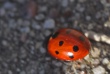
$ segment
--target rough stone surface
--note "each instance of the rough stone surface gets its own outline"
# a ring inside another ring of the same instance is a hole
[[[94,67],[93,72],[95,74],[104,74],[105,73],[105,69],[103,67],[99,66],[95,68]]]
[[[110,34],[110,1],[108,0],[0,0],[0,74],[75,74],[74,72],[75,72],[72,66],[76,67],[76,74],[108,74],[110,73],[110,58],[109,60],[110,54],[110,40],[109,42]],[[73,66],[73,62],[66,61],[62,61],[54,58],[47,52],[47,45],[50,34],[61,28],[73,28],[79,30],[85,34],[91,36],[88,38],[92,38],[90,40],[92,48],[89,55],[85,57],[85,60],[82,59],[75,61]]]
[[[55,21],[52,19],[49,19],[45,20],[45,21],[43,25],[43,27],[47,29],[51,29],[55,27]]]

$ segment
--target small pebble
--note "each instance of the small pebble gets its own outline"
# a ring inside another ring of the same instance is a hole
[[[45,18],[44,14],[37,14],[39,15],[35,16],[35,19],[39,21],[46,19]]]
[[[67,7],[68,5],[68,0],[62,0],[61,3],[62,7]]]
[[[78,2],[82,3],[86,1],[87,0],[78,0]]]
[[[81,65],[81,69],[87,68],[86,67],[86,65],[82,64]]]
[[[104,65],[107,65],[109,62],[108,58],[104,58],[102,62]]]
[[[77,4],[76,9],[77,10],[80,12],[83,12],[85,10],[84,6],[83,8],[80,4]]]
[[[39,49],[42,54],[46,53],[46,49],[42,47]]]
[[[49,17],[54,18],[56,18],[61,15],[59,15],[59,10],[58,10],[54,8],[52,8],[49,12]]]
[[[18,3],[24,3],[26,1],[24,0],[17,0]]]
[[[96,41],[100,41],[100,35],[99,35],[96,33],[92,31],[85,31],[85,36],[86,36]]]
[[[47,12],[48,8],[47,6],[39,6],[39,12]]]
[[[5,16],[6,12],[6,10],[2,8],[0,8],[0,16]]]
[[[20,41],[23,42],[25,42],[27,38],[27,34],[22,34],[20,37]]]
[[[8,74],[12,74],[14,73],[10,70],[8,70]]]
[[[32,24],[32,28],[38,30],[42,29],[41,28],[40,24],[36,23],[38,22],[33,21]]]
[[[62,65],[62,63],[61,62],[53,61],[52,60],[52,64],[53,64],[58,67],[61,67]]]
[[[29,32],[31,37],[35,37],[36,35],[35,36],[35,31],[32,30]]]
[[[21,48],[21,51],[19,57],[22,58],[26,58],[27,54],[26,55],[26,50],[23,49],[25,48]]]
[[[63,67],[62,67],[64,72],[66,73],[66,71],[68,67],[67,65],[63,65]]]
[[[7,1],[7,2],[4,3],[3,8],[8,9],[13,9],[11,8],[15,7],[13,3]]]
[[[9,26],[8,24],[9,28],[14,29],[17,27],[17,24],[14,19],[10,19]]]
[[[21,71],[20,68],[16,68],[16,71],[19,72]]]
[[[100,0],[102,4],[106,7],[110,7],[110,2],[107,0]]]
[[[18,25],[22,25],[23,23],[23,19],[17,19],[17,23]]]
[[[20,31],[24,33],[29,33],[30,32],[30,28],[27,26],[25,27],[20,28]]]
[[[58,72],[60,72],[60,69],[56,68],[55,67],[54,72],[56,74],[62,74]]]
[[[81,71],[80,74],[87,74],[83,71]]]
[[[70,8],[67,8],[65,9],[63,14],[65,18],[71,17],[72,16],[72,12]]]
[[[76,0],[70,0],[70,2],[74,2]]]
[[[90,30],[94,28],[93,24],[89,24],[88,27],[89,31]]]
[[[5,40],[2,40],[2,44],[3,46],[7,46],[8,44],[9,43]]]
[[[102,42],[106,42],[106,43],[110,44],[110,37],[105,35],[101,35],[101,40]]]
[[[46,62],[47,61],[50,61],[52,59],[49,57],[45,57]]]
[[[105,27],[109,27],[110,29],[110,21],[108,21],[105,23],[104,24]]]
[[[55,28],[55,21],[52,19],[49,19],[45,20],[45,21],[43,25],[44,28],[47,29],[51,29]]]
[[[25,71],[21,71],[20,74],[26,74],[26,72]]]
[[[97,58],[99,57],[101,50],[97,49],[99,48],[94,47],[92,51],[91,49],[91,53],[92,57]]]
[[[107,2],[107,0],[100,0],[101,3],[105,5]]]
[[[35,47],[37,50],[40,46],[41,48],[42,43],[43,42],[36,42]]]
[[[105,74],[105,70],[102,66],[98,66],[98,67],[92,69],[93,73],[96,74]]]
[[[101,13],[99,12],[98,13],[97,12],[95,16],[97,19],[101,18]]]
[[[60,22],[65,23],[65,20],[62,16],[60,19]]]
[[[86,16],[86,20],[89,21],[91,20],[91,17],[90,16]]]
[[[88,55],[83,58],[88,62],[91,62],[91,59],[89,53]]]
[[[48,36],[52,33],[48,30],[45,30],[44,35],[46,36]]]
[[[45,72],[46,71],[42,70],[38,73],[41,74],[45,74]]]
[[[26,20],[24,20],[23,23],[23,25],[28,26],[30,25],[30,21]]]
[[[98,59],[95,59],[91,60],[91,62],[93,65],[97,65],[100,64],[100,60]]]
[[[110,61],[107,66],[107,67],[110,71]]]

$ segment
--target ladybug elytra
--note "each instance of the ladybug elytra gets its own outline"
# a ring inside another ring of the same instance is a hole
[[[63,29],[61,29],[55,32],[50,38],[48,42],[48,51],[51,55],[57,59],[68,61],[81,59],[85,57],[89,52],[91,47],[90,40],[89,42],[88,38],[78,31],[73,29],[65,28]]]

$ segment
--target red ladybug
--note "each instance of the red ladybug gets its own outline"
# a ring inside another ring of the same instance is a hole
[[[50,38],[48,42],[48,52],[54,57],[58,59],[68,61],[81,59],[85,57],[89,52],[91,47],[91,45],[88,39],[88,38],[81,33],[73,29],[63,28],[65,29],[61,29],[55,32]]]

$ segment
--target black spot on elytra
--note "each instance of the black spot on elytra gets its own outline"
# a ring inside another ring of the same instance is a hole
[[[67,29],[66,34],[69,34],[71,31],[72,30],[68,30]]]
[[[73,45],[73,51],[76,52],[79,50],[79,47],[75,45],[74,47]]]
[[[57,51],[54,52],[57,54],[59,54],[59,52]]]
[[[75,57],[72,55],[70,56],[68,57],[72,59]]]
[[[64,42],[65,41],[60,41],[59,44],[59,46],[62,46]]]
[[[59,34],[59,32],[55,32],[52,36],[53,39],[57,37]]]
[[[85,38],[82,36],[81,36],[78,38],[82,41],[85,41]]]

